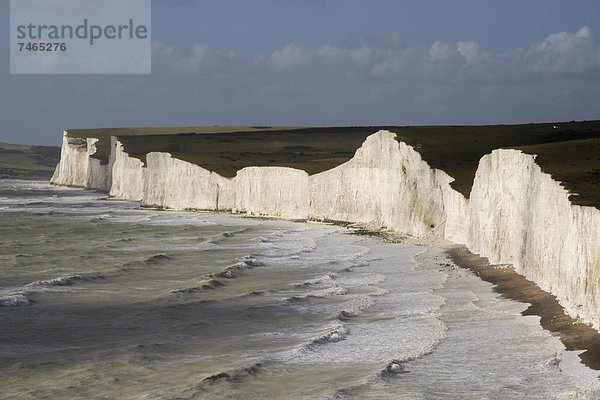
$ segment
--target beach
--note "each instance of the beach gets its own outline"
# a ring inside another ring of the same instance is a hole
[[[451,260],[458,265],[471,271],[485,281],[493,284],[496,291],[506,298],[530,304],[528,308],[522,314],[540,316],[540,323],[543,328],[560,336],[561,340],[568,350],[575,351],[582,351],[579,356],[585,365],[596,370],[600,370],[600,334],[590,326],[579,322],[568,315],[560,305],[554,296],[542,290],[535,284],[515,272],[513,268],[502,266],[490,266],[487,260],[471,253],[463,246],[456,246],[448,252]]]

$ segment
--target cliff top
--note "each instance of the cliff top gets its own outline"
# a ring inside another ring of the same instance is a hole
[[[0,178],[33,179],[49,179],[52,175],[54,169],[60,158],[61,147],[46,146],[16,145],[12,144],[0,143]]]
[[[594,138],[579,140],[574,140],[516,147],[526,153],[537,155],[536,162],[544,171],[551,174],[555,180],[562,182],[562,185],[572,193],[570,200],[577,205],[594,206],[600,209],[600,136]]]
[[[128,154],[145,162],[145,154],[154,151],[169,152],[175,157],[201,166],[227,177],[233,177],[238,170],[248,166],[284,166],[301,169],[313,174],[333,168],[351,159],[355,152],[369,135],[381,129],[389,130],[397,134],[397,139],[413,146],[432,167],[444,170],[456,180],[451,185],[468,198],[480,157],[498,148],[516,148],[530,154],[539,154],[537,161],[544,171],[550,174],[572,192],[579,194],[570,198],[576,204],[600,207],[600,121],[510,125],[468,126],[393,126],[292,128],[288,127],[193,127],[69,130],[67,135],[79,137],[99,137],[103,143],[99,143],[101,150],[106,144],[106,137],[118,136]],[[95,156],[101,159],[108,159],[107,147]]]
[[[293,130],[296,127],[288,126],[273,127],[267,126],[172,126],[168,127],[131,127],[97,128],[71,129],[66,130],[68,136],[74,138],[98,138],[99,140],[96,144],[96,153],[94,157],[102,161],[107,162],[110,154],[110,137],[113,136],[121,137],[138,136],[170,135],[189,134],[211,134],[235,132],[241,131],[248,132],[255,132],[279,129]]]
[[[543,171],[551,175],[571,192],[579,195],[569,197],[573,204],[600,207],[600,121],[514,125],[423,127],[409,127],[399,130],[397,138],[413,146],[431,166],[443,170],[456,179],[452,186],[468,198],[480,157],[498,148],[512,148],[521,150],[526,153],[538,155],[536,161]]]

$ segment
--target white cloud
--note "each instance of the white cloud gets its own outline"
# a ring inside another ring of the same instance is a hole
[[[213,49],[203,43],[195,43],[186,48],[180,48],[169,46],[156,41],[153,45],[153,61],[156,66],[161,67],[165,67],[178,73],[191,74],[199,74],[213,77],[217,75],[223,75],[230,72],[231,67],[235,65],[240,61],[238,56],[232,52],[220,52]]]
[[[576,78],[586,80],[600,80],[600,44],[595,41],[590,27],[583,27],[575,33],[564,32],[551,34],[543,40],[524,48],[518,48],[503,52],[494,52],[484,49],[476,41],[465,41],[454,43],[436,41],[429,47],[409,47],[398,34],[368,40],[353,46],[338,46],[328,45],[313,47],[292,43],[286,45],[266,56],[239,57],[235,54],[215,50],[199,42],[186,49],[175,48],[157,44],[154,50],[155,62],[183,73],[218,73],[222,76],[251,72],[276,73],[282,75],[304,75],[313,79],[326,78],[344,79],[353,81],[443,83],[502,84],[526,84],[562,78]]]
[[[467,65],[472,65],[489,61],[492,56],[490,52],[482,50],[477,42],[471,41],[466,42],[461,42],[457,43],[456,47],[458,52],[465,60]]]
[[[597,42],[594,41],[590,27],[584,26],[576,34],[565,32],[557,33],[550,35],[543,41],[533,45],[524,52],[522,60],[519,60],[531,66],[533,70],[547,77],[551,77],[563,75],[576,76],[587,78],[596,79],[600,78],[600,48]]]
[[[313,63],[313,59],[315,55],[315,51],[305,46],[297,44],[288,44],[273,53],[269,58],[270,62],[275,69],[283,70],[288,69],[295,69],[307,67]]]
[[[383,80],[407,80],[439,82],[441,80],[478,83],[522,83],[566,77],[575,77],[583,79],[600,79],[600,45],[594,40],[590,27],[584,27],[575,33],[564,32],[552,34],[540,42],[532,44],[529,48],[519,48],[501,53],[495,53],[481,48],[480,44],[474,41],[451,43],[437,41],[428,48],[422,48],[403,46],[378,47],[373,45],[363,45],[359,47],[347,47],[325,46],[313,48],[295,44],[289,44],[274,52],[268,60],[277,72],[297,72],[302,71],[309,74],[336,73],[341,76],[356,77],[356,72],[363,71],[363,78],[375,78]],[[397,44],[403,43],[397,38]]]
[[[7,131],[14,131],[15,135],[4,140],[40,142],[38,132],[61,131],[66,127],[105,125],[119,126],[188,124],[321,125],[507,123],[598,118],[600,81],[600,46],[591,29],[584,27],[575,32],[556,33],[530,45],[502,52],[492,51],[476,41],[436,42],[426,46],[413,46],[396,34],[374,37],[343,45],[308,46],[300,44],[288,44],[267,54],[240,55],[199,43],[184,47],[154,42],[152,75],[138,77],[68,76],[21,78],[5,74],[0,80],[6,103],[0,118],[8,122]],[[66,107],[73,111],[66,117],[63,111]],[[65,101],[47,102],[57,96]],[[53,135],[45,143],[55,140]]]
[[[169,117],[182,120],[198,118],[215,123],[233,122],[261,124],[318,124],[335,125],[384,123],[469,123],[524,122],[536,120],[587,119],[597,117],[598,103],[596,94],[600,81],[600,47],[589,28],[585,27],[574,33],[558,33],[525,47],[503,52],[492,52],[473,40],[451,43],[439,41],[425,47],[411,46],[400,40],[369,40],[345,46],[328,45],[313,47],[300,44],[288,44],[268,54],[241,55],[215,49],[202,42],[183,48],[154,43],[153,73],[155,85],[151,91],[163,93],[160,98],[187,99],[168,113]]]
[[[288,103],[280,98],[291,95],[301,104],[301,99],[314,99],[303,105],[305,113],[329,109],[340,102],[345,103],[334,93],[344,93],[341,98],[364,95],[373,101],[382,99],[381,93],[387,93],[398,102],[398,93],[402,92],[412,100],[403,99],[399,104],[405,104],[404,110],[429,104],[430,115],[439,114],[451,121],[452,111],[460,115],[459,105],[469,103],[471,96],[478,99],[469,109],[488,104],[487,111],[479,110],[479,115],[493,122],[498,111],[507,108],[506,114],[517,115],[524,113],[510,96],[511,91],[524,97],[523,90],[538,91],[541,84],[553,93],[551,88],[565,87],[568,82],[577,82],[578,89],[560,97],[576,103],[581,111],[549,105],[546,112],[569,114],[589,116],[592,109],[588,93],[585,108],[575,94],[584,86],[597,87],[600,80],[600,46],[589,27],[584,27],[575,32],[554,33],[529,46],[502,52],[492,52],[473,40],[454,43],[438,41],[427,47],[410,46],[397,35],[370,39],[345,46],[326,45],[315,47],[290,43],[268,54],[240,55],[215,49],[201,42],[184,48],[155,43],[153,50],[153,72],[164,77],[177,76],[186,81],[185,85],[205,85],[196,89],[206,92],[206,84],[224,93],[246,93],[245,98],[256,98],[280,111]],[[381,105],[378,113],[389,115],[403,115],[403,110],[386,108]],[[553,95],[540,95],[540,115],[543,115],[543,104],[549,103]],[[320,99],[319,108],[308,107],[315,99]],[[372,104],[363,105],[375,113]],[[459,103],[455,107],[446,103]]]

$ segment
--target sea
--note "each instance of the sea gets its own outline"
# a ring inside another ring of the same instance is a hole
[[[442,248],[395,242],[337,225],[250,218],[223,213],[181,212],[143,209],[136,203],[112,200],[97,192],[52,186],[42,182],[4,180],[0,182],[0,399],[600,399],[599,373],[579,364],[578,352],[566,352],[558,337],[540,327],[538,317],[521,315],[528,305],[503,298],[492,286],[451,262]]]

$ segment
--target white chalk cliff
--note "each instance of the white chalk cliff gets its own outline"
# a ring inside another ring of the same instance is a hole
[[[412,147],[396,140],[394,133],[380,131],[368,137],[352,159],[336,168],[309,176],[305,171],[284,167],[248,167],[238,171],[234,178],[226,178],[193,164],[172,157],[167,153],[148,153],[145,164],[126,153],[117,138],[112,137],[110,161],[106,166],[91,157],[95,151],[95,139],[75,139],[64,136],[60,162],[52,179],[53,184],[84,187],[102,190],[119,199],[141,201],[143,205],[172,209],[224,210],[251,215],[307,220],[331,220],[365,224],[374,229],[385,229],[417,237],[433,236],[466,245],[471,251],[486,257],[494,264],[512,264],[518,273],[535,282],[543,289],[554,294],[569,314],[600,330],[600,211],[592,207],[583,207],[571,204],[566,190],[535,163],[535,157],[516,150],[496,150],[481,158],[469,199],[451,188],[452,178],[443,171],[431,168]]]
[[[111,152],[109,162],[110,177],[106,179],[110,182],[109,195],[119,199],[133,201],[141,201],[143,198],[144,187],[143,170],[143,164],[139,159],[131,157],[123,150],[123,146],[116,138],[111,137]]]
[[[64,186],[83,187],[87,189],[93,189],[107,192],[110,188],[108,179],[109,175],[109,165],[103,163],[98,159],[93,157],[96,152],[96,144],[99,140],[95,138],[88,138],[86,139],[69,137],[66,131],[63,134],[63,141],[61,149],[61,159],[51,179],[51,183]]]

